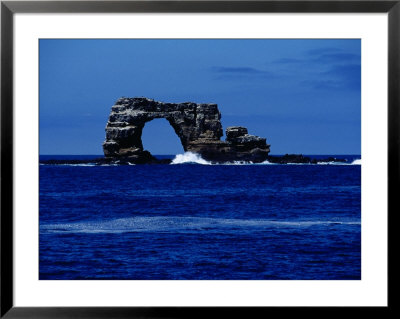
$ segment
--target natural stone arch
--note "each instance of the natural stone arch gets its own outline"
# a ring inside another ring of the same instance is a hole
[[[265,139],[247,134],[247,129],[242,127],[227,128],[227,141],[220,140],[223,134],[222,127],[220,120],[221,116],[217,104],[198,104],[190,102],[180,103],[164,103],[141,97],[143,98],[120,98],[112,108],[106,128],[106,139],[103,145],[104,155],[109,158],[128,158],[138,162],[146,162],[153,158],[150,153],[143,149],[142,132],[146,123],[158,118],[165,118],[170,124],[179,138],[184,150],[199,153],[206,159],[215,160],[253,160],[260,161],[265,160],[268,155],[269,149]]]
[[[220,120],[221,116],[216,104],[198,104],[189,102],[176,104],[172,103],[163,103],[145,98],[120,98],[112,108],[106,128],[106,140],[103,145],[103,148],[106,156],[129,156],[137,154],[143,150],[143,144],[141,138],[143,127],[148,122],[158,118],[165,118],[170,124],[179,138],[185,151],[187,151],[190,143],[200,139],[218,141],[222,135],[222,126]]]

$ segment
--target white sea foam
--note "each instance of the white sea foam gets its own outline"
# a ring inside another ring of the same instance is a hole
[[[264,161],[260,163],[256,163],[259,165],[276,165],[276,163],[272,163],[267,160]]]
[[[259,163],[254,163],[250,161],[238,161],[219,163],[213,163],[202,158],[199,154],[191,152],[186,152],[183,154],[177,154],[173,160],[172,160],[171,164],[190,164],[213,165],[361,165],[361,159],[354,159],[352,163],[338,162],[317,162],[316,164],[310,163],[290,163],[284,164],[272,163],[267,160],[263,162]],[[74,164],[52,164],[40,163],[40,165],[50,165],[73,166],[86,166],[90,167],[101,166],[117,166],[121,165],[117,162],[114,163],[106,164],[86,163]],[[128,165],[136,165],[133,163],[127,162]]]
[[[332,161],[330,162],[317,162],[318,165],[347,165],[349,164],[342,162],[338,162]]]
[[[118,166],[120,165],[115,163],[111,164],[104,164],[88,163],[83,163],[79,164],[59,164],[57,165],[65,166],[69,166],[86,167],[90,167],[107,166]]]
[[[196,232],[200,231],[215,232],[220,232],[222,228],[226,232],[232,231],[233,232],[248,231],[250,229],[264,230],[262,229],[279,228],[308,227],[317,225],[322,226],[349,225],[361,225],[360,221],[308,221],[300,220],[286,221],[259,219],[233,219],[215,218],[193,217],[161,216],[145,216],[141,217],[124,218],[105,221],[82,222],[76,223],[55,224],[41,225],[40,232],[65,233],[115,233],[138,232],[170,232],[174,233],[181,232]]]
[[[353,165],[361,165],[361,159],[357,159],[355,160],[350,164]]]
[[[97,166],[96,164],[92,163],[82,163],[78,164],[59,164],[57,165],[66,166],[74,166],[89,167],[93,167]]]
[[[218,164],[213,164],[216,165],[250,165],[254,164],[253,162],[249,161],[234,161],[232,162],[225,162]]]
[[[171,164],[187,164],[192,163],[206,165],[211,165],[212,163],[203,159],[199,154],[191,152],[186,152],[183,154],[177,154],[173,160],[172,160]]]
[[[361,159],[357,159],[353,160],[351,163],[339,162],[333,162],[335,161],[329,162],[319,162],[316,164],[321,165],[361,165]]]

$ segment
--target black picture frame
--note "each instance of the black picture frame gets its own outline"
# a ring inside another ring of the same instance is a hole
[[[389,228],[394,226],[393,217],[398,211],[400,176],[399,168],[400,158],[400,130],[399,126],[400,112],[400,1],[360,0],[349,1],[343,0],[325,1],[321,0],[295,1],[282,1],[276,0],[260,1],[100,1],[1,1],[1,279],[1,318],[181,318],[204,317],[211,315],[220,316],[237,315],[248,318],[276,314],[282,315],[289,311],[299,316],[312,312],[319,315],[323,313],[336,314],[340,311],[356,310],[368,314],[379,312],[387,315],[393,311],[394,302],[391,290],[393,283],[393,264],[389,254],[393,248],[393,232]],[[388,156],[388,244],[389,250],[388,259],[389,289],[388,307],[346,307],[237,307],[232,308],[218,307],[151,307],[37,307],[31,308],[15,307],[13,301],[13,17],[15,13],[121,13],[123,12],[172,12],[176,13],[205,12],[245,12],[250,13],[261,12],[280,13],[284,12],[333,13],[370,13],[379,12],[388,14]]]

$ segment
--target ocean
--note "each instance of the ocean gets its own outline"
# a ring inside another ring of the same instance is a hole
[[[39,165],[39,280],[361,280],[361,155],[333,156],[347,159],[346,163],[297,164],[271,164],[267,162],[259,164],[239,163],[214,165],[190,153],[174,157],[173,164],[131,165],[99,165],[89,164]],[[99,156],[49,156],[40,156],[40,160],[55,159],[91,159]],[[325,158],[329,156],[309,155],[313,158]]]

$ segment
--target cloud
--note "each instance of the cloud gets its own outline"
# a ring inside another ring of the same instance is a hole
[[[325,72],[321,72],[318,78],[308,81],[307,81],[313,88],[318,89],[324,89],[333,90],[337,89],[344,90],[355,90],[359,91],[361,88],[361,64],[346,64],[344,65],[335,65],[333,66]]]
[[[244,80],[253,85],[255,81],[259,81],[259,83],[265,85],[269,79],[268,85],[272,85],[282,87],[293,87],[298,86],[299,89],[326,90],[336,91],[341,90],[347,91],[351,90],[356,91],[361,89],[361,55],[351,52],[347,52],[338,48],[322,48],[305,51],[302,55],[291,57],[282,57],[274,61],[269,66],[269,70],[261,68],[246,66],[215,66],[211,68],[211,72],[215,75],[217,80],[233,81]]]
[[[298,81],[302,85],[309,88],[321,90],[360,90],[361,86],[361,58],[360,54],[345,51],[338,48],[320,48],[306,51],[300,56],[294,58],[290,57],[283,57],[274,61],[274,69],[280,69],[285,74],[293,79]]]
[[[361,59],[360,55],[356,54],[348,53],[331,53],[327,54],[322,54],[318,56],[311,60],[315,63],[323,63],[342,64],[347,64],[351,63],[352,64],[356,63],[360,63]]]
[[[211,68],[212,73],[217,75],[217,79],[237,79],[246,78],[247,80],[251,79],[270,78],[275,77],[275,74],[269,71],[264,70],[251,67],[241,66],[243,67],[233,67],[219,66],[215,66]]]
[[[250,67],[228,67],[218,66],[212,68],[213,71],[219,73],[236,73],[257,74],[262,73],[263,71]]]
[[[316,55],[316,56],[320,55],[329,54],[337,52],[342,52],[342,49],[335,47],[325,47],[321,48],[311,49],[307,51],[307,54],[312,55]]]
[[[315,49],[306,51],[302,57],[294,58],[285,57],[273,61],[274,63],[286,65],[294,64],[313,65],[323,66],[329,64],[361,64],[361,57],[359,54],[349,53],[336,48],[322,48],[320,49]]]
[[[308,61],[310,60],[295,58],[281,58],[276,60],[275,59],[274,63],[283,64],[302,64],[310,62]]]
[[[360,78],[361,72],[361,66],[358,64],[348,64],[344,65],[338,65],[334,66],[328,71],[325,73],[335,76],[337,76],[349,79]]]

